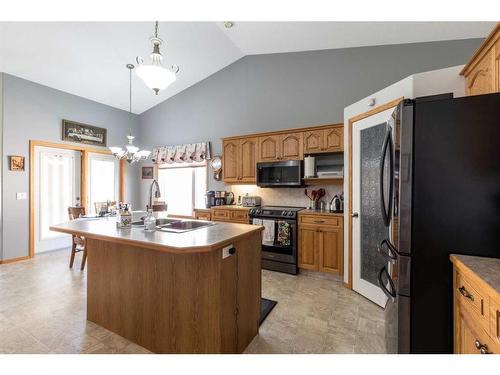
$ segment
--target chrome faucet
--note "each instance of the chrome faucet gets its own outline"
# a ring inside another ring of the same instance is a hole
[[[149,205],[148,203],[147,209],[152,209],[153,192],[153,188],[155,188],[155,198],[159,198],[161,197],[160,188],[158,183],[157,180],[153,180],[153,181],[151,184],[149,194]]]

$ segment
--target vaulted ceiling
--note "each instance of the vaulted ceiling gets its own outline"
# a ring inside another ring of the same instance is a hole
[[[133,113],[141,113],[170,97],[193,85],[246,55],[291,52],[352,47],[485,37],[494,26],[493,22],[265,22],[236,22],[232,28],[226,28],[222,22],[160,22],[159,35],[165,42],[162,51],[167,65],[176,64],[180,66],[177,81],[156,97],[134,74],[133,81]],[[128,110],[128,73],[125,64],[134,63],[137,54],[147,58],[152,50],[148,39],[153,33],[153,22],[10,22],[0,22],[0,71],[121,109]]]

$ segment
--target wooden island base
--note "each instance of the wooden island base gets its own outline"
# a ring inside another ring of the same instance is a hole
[[[87,318],[92,321],[156,353],[241,353],[258,333],[260,312],[261,286],[261,232],[254,232],[233,242],[236,253],[223,259],[222,249],[191,253],[173,253],[149,249],[131,244],[116,243],[105,239],[87,239],[88,261]]]

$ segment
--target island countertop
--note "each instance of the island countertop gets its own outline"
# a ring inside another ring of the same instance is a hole
[[[262,231],[263,227],[253,225],[221,222],[217,222],[213,225],[182,233],[164,232],[160,231],[150,232],[145,232],[143,227],[134,227],[130,229],[120,229],[116,227],[116,218],[100,218],[98,219],[79,219],[56,225],[50,227],[51,230],[64,233],[82,236],[88,238],[104,240],[111,242],[125,244],[172,253],[195,253],[212,251],[218,249],[236,240],[241,239],[254,233]]]

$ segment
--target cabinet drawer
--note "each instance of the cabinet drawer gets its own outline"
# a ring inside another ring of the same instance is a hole
[[[248,222],[248,212],[244,211],[231,211],[230,214],[230,218],[233,220],[239,221]]]
[[[315,215],[302,215],[304,216],[300,216],[300,223],[306,224],[327,225],[329,226],[340,227],[342,223],[342,218],[338,217],[315,216],[313,216]]]
[[[195,214],[195,218],[198,220],[205,220],[210,221],[211,219],[211,213],[209,212],[196,212]]]
[[[228,210],[217,210],[217,209],[212,211],[212,216],[213,220],[229,220],[230,218],[230,211]]]
[[[461,312],[460,323],[462,326],[460,332],[460,349],[459,353],[464,354],[499,354],[500,345],[494,341],[480,325],[475,324],[476,319],[474,315],[468,312]]]
[[[461,305],[466,307],[471,313],[476,315],[478,320],[485,326],[488,326],[489,300],[487,296],[479,292],[480,288],[475,286],[474,282],[467,278],[461,273],[457,272],[456,288],[455,292],[457,300]]]

